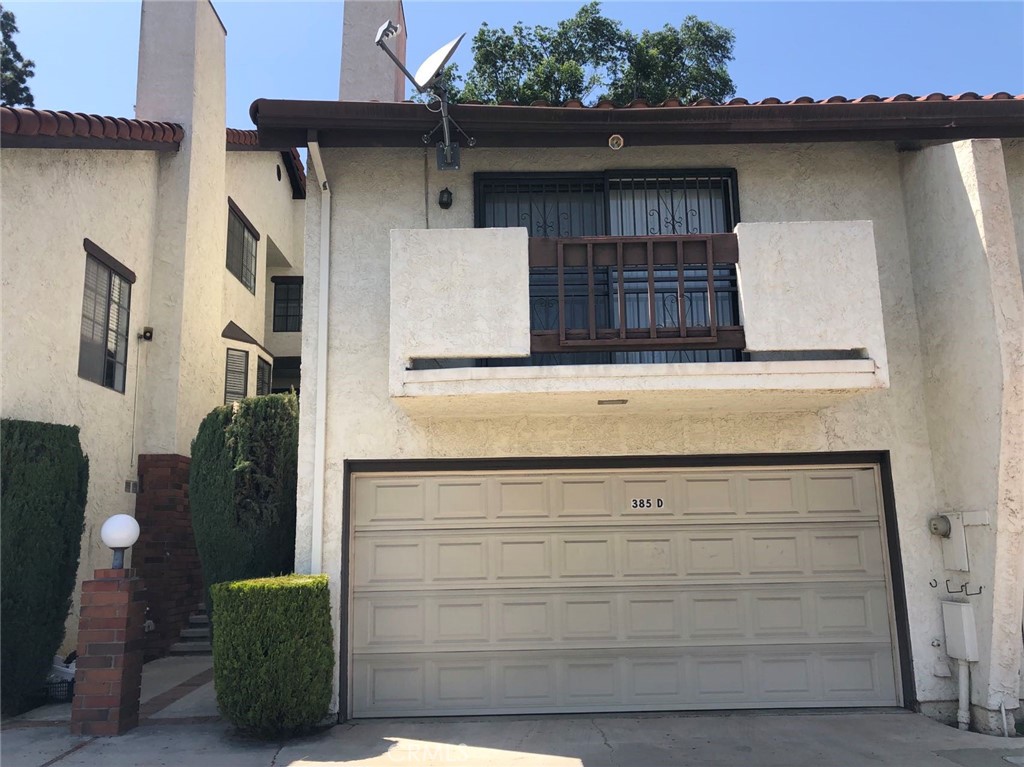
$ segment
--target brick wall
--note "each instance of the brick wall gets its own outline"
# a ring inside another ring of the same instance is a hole
[[[95,579],[83,582],[79,625],[74,699],[72,705],[71,733],[76,735],[95,736],[119,735],[138,725],[142,663],[143,625],[145,606],[143,584],[132,569],[107,569],[95,571]]]
[[[136,518],[140,526],[140,537],[132,551],[132,565],[146,585],[148,611],[147,618],[155,622],[155,629],[145,635],[145,660],[149,660],[166,655],[171,645],[177,641],[181,630],[187,626],[189,615],[202,600],[202,575],[191,522],[188,493],[190,459],[183,455],[139,455],[139,492],[136,502]]]

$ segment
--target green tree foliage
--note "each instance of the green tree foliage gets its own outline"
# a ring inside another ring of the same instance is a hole
[[[291,575],[283,577],[259,579],[217,584],[211,589],[214,633],[213,638],[214,683],[219,708],[226,718],[242,730],[263,737],[288,736],[316,726],[327,717],[331,697],[334,660],[330,599],[327,575]]]
[[[6,419],[0,422],[0,619],[0,702],[4,714],[14,714],[32,706],[48,675],[52,660],[62,641],[78,569],[88,487],[88,460],[81,450],[78,427]]]
[[[0,58],[0,103],[7,106],[34,106],[34,99],[26,81],[34,75],[34,62],[25,59],[18,49],[13,39],[18,30],[14,14],[0,6]]]
[[[672,96],[688,101],[703,97],[721,102],[734,94],[734,84],[727,71],[736,38],[729,29],[688,15],[678,28],[668,25],[658,31],[643,30],[638,36],[602,14],[600,3],[595,0],[553,28],[540,25],[529,27],[517,22],[510,31],[492,28],[484,24],[473,39],[474,65],[460,87],[457,67],[448,67],[441,77],[452,101],[513,102],[526,105],[538,99],[561,105],[571,98],[587,102],[606,97],[622,104],[640,97],[657,104]]]
[[[232,406],[218,407],[204,419],[192,444],[192,460],[190,470],[190,505],[195,536],[206,588],[220,582],[273,575],[290,572],[294,562],[298,425],[298,398],[292,393],[244,399]]]

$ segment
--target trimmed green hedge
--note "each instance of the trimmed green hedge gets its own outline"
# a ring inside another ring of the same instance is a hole
[[[298,399],[293,393],[270,395],[240,400],[235,406],[218,407],[204,419],[192,444],[189,493],[193,528],[207,590],[216,583],[292,572],[294,562],[298,428]]]
[[[51,667],[53,657],[62,642],[78,570],[89,476],[88,461],[80,446],[79,427],[6,419],[0,421],[0,606],[0,706],[4,714],[14,714],[34,705]]]
[[[290,575],[217,584],[212,587],[214,680],[218,706],[225,717],[243,731],[264,737],[288,736],[311,728],[322,722],[329,713],[334,659],[328,579],[325,575]]]

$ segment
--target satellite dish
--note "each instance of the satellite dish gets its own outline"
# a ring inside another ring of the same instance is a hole
[[[418,90],[425,91],[433,85],[443,69],[455,52],[465,35],[465,32],[430,55],[421,65],[416,72],[413,81]]]
[[[380,26],[375,36],[375,44],[385,52],[413,85],[419,93],[431,92],[437,100],[438,109],[430,111],[440,114],[441,120],[433,130],[423,136],[424,143],[429,143],[438,130],[442,130],[443,140],[437,143],[438,170],[458,170],[460,166],[459,151],[459,144],[452,140],[451,128],[453,127],[466,138],[469,146],[474,146],[476,142],[450,117],[447,90],[438,82],[440,74],[455,52],[465,35],[465,32],[443,46],[428,57],[413,76],[386,43],[400,32],[400,27],[389,19]]]

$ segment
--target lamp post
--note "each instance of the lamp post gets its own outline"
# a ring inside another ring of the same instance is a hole
[[[124,568],[124,551],[138,541],[140,529],[135,519],[127,514],[118,514],[106,519],[100,530],[102,542],[113,550],[113,563],[110,569],[96,569],[94,579],[82,582],[74,698],[72,705],[71,730],[73,735],[96,736],[120,735],[138,725],[143,653],[144,621],[146,604],[143,584],[134,571]]]
[[[104,544],[113,550],[113,556],[112,569],[124,569],[124,550],[129,548],[138,540],[140,533],[140,528],[135,518],[127,514],[118,514],[110,517],[103,523],[100,533]]]

